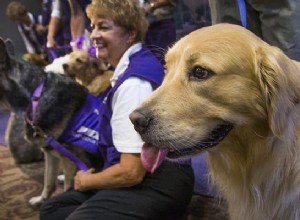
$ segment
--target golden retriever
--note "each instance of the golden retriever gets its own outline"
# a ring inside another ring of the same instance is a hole
[[[168,52],[166,56],[166,75],[162,85],[137,109],[130,116],[135,127],[146,143],[143,147],[142,156],[143,163],[146,168],[153,172],[165,156],[172,160],[190,157],[205,150],[207,151],[211,175],[214,181],[228,202],[230,219],[235,220],[293,220],[300,219],[300,108],[299,100],[300,96],[300,67],[299,63],[290,59],[279,49],[269,45],[242,27],[228,24],[220,24],[195,31],[178,41]]]

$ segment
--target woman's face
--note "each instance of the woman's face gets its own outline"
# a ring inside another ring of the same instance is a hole
[[[111,19],[103,18],[97,18],[91,20],[92,26],[92,31],[91,38],[96,49],[96,53],[98,58],[102,59],[110,64],[115,67],[124,53],[132,44],[132,39],[129,33],[126,33],[122,27],[115,25]]]

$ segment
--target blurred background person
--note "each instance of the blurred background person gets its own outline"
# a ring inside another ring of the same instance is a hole
[[[13,1],[8,4],[6,10],[6,14],[9,19],[17,23],[19,32],[23,40],[26,47],[27,52],[30,53],[40,54],[43,53],[46,40],[47,33],[48,27],[42,13],[38,14],[34,14],[28,11],[28,9],[21,3]]]
[[[90,22],[86,15],[85,10],[86,6],[92,1],[89,0],[53,0],[53,10],[51,14],[51,18],[49,27],[47,47],[50,48],[56,48],[60,47],[64,45],[70,45],[74,48],[82,46],[83,40],[86,40],[85,36],[90,32]],[[63,31],[63,42],[56,42],[54,37],[58,31]]]
[[[242,25],[242,19],[245,19],[245,27],[254,33],[268,43],[281,49],[291,58],[300,61],[300,0],[282,0],[278,1],[258,0],[209,0],[209,3],[211,11],[212,24],[220,23],[222,22]],[[245,5],[245,10],[240,13],[239,9]]]
[[[47,38],[47,48],[57,48],[65,45],[69,45],[69,44],[71,40],[70,21],[70,8],[68,2],[65,0],[53,0],[51,15],[51,18],[49,24],[49,28]],[[60,37],[55,37],[58,36]]]
[[[81,40],[79,39],[88,34],[88,33],[85,32],[91,32],[90,21],[87,17],[85,10],[87,6],[87,5],[91,3],[91,0],[68,0],[69,2],[71,12],[70,25],[71,30],[72,42],[76,43],[77,42]]]

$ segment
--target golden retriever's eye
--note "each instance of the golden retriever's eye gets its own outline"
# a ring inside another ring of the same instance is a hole
[[[202,67],[198,66],[195,66],[197,67],[193,67],[195,68],[190,72],[189,77],[190,80],[204,80],[208,78],[212,75],[210,71]]]

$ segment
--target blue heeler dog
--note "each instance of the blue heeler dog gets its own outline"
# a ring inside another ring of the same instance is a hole
[[[56,180],[59,170],[61,161],[65,177],[65,182],[64,189],[67,190],[73,183],[73,179],[75,174],[78,169],[87,169],[92,167],[97,170],[101,169],[102,161],[97,146],[99,134],[99,124],[97,118],[99,113],[98,109],[100,100],[96,97],[89,94],[86,88],[80,85],[70,78],[66,76],[58,74],[46,72],[42,69],[31,64],[16,60],[8,54],[5,43],[0,37],[0,104],[8,108],[17,115],[24,117],[24,126],[25,139],[32,142],[36,145],[41,147],[45,154],[45,168],[44,187],[41,195],[33,198],[29,201],[32,206],[38,206],[44,201],[49,198],[54,191],[56,186]]]

